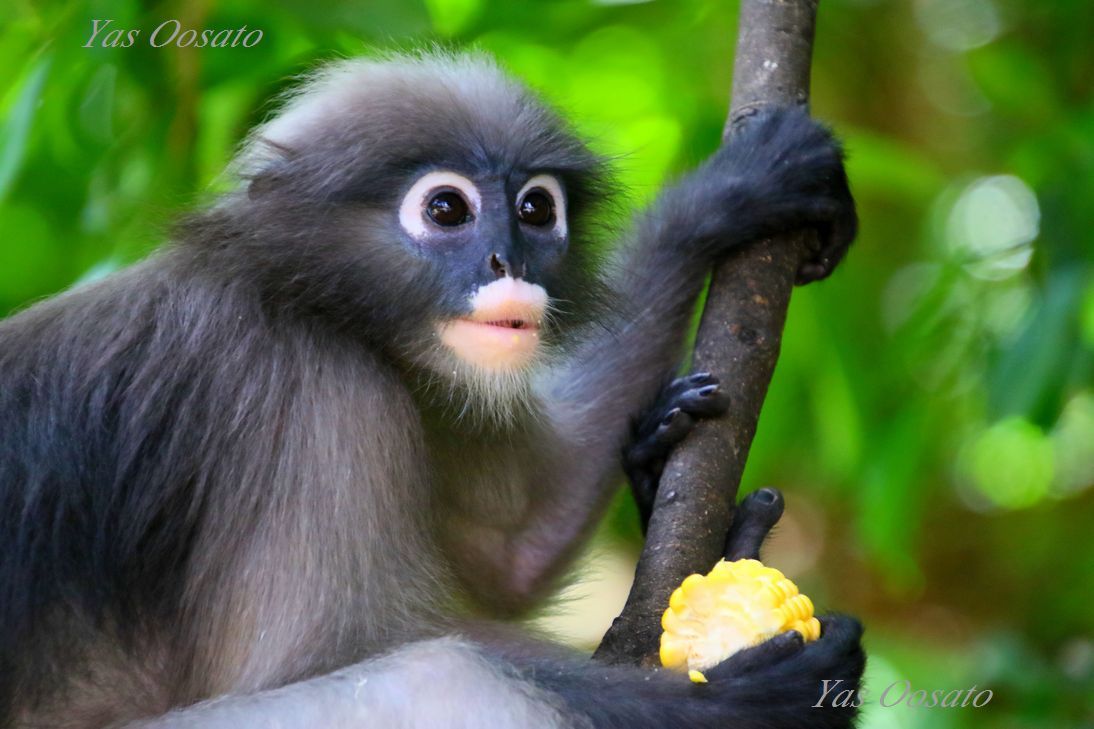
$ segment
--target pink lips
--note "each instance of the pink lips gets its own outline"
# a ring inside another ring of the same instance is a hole
[[[531,362],[539,348],[539,331],[547,302],[547,296],[543,287],[507,277],[480,288],[471,298],[472,313],[466,317],[441,323],[438,327],[441,340],[463,360],[486,370],[497,371],[520,368]]]
[[[466,320],[479,324],[506,329],[515,329],[520,330],[534,328],[539,328],[536,324],[524,320],[519,318],[485,321]]]

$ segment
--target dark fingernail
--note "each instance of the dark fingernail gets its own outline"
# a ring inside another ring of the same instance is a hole
[[[672,424],[681,412],[680,408],[674,408],[662,419],[662,424],[667,426]]]
[[[698,390],[699,396],[703,397],[707,397],[715,393],[718,389],[719,385],[708,385]]]
[[[767,504],[774,503],[777,499],[778,494],[773,489],[765,487],[756,492],[756,499],[761,502]]]
[[[804,644],[804,638],[801,633],[796,630],[791,630],[784,634],[784,641],[788,643],[793,643]]]

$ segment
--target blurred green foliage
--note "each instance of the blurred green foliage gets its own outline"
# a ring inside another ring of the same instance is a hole
[[[860,241],[833,280],[795,293],[783,353],[751,456],[745,487],[778,484],[790,497],[780,556],[800,566],[798,580],[820,603],[863,615],[869,627],[871,697],[905,677],[916,689],[991,687],[995,697],[986,709],[883,709],[869,705],[865,727],[1094,727],[1094,495],[1094,67],[1090,54],[1094,6],[1087,0],[825,0],[821,12],[814,73],[814,110],[845,136],[863,223]],[[737,3],[713,0],[593,1],[469,0],[200,0],[163,4],[127,0],[72,2],[6,0],[0,14],[0,315],[136,259],[163,240],[164,222],[215,183],[239,138],[269,110],[268,100],[319,59],[436,41],[483,46],[570,114],[600,151],[617,156],[620,175],[635,205],[648,201],[665,179],[695,164],[717,146],[728,96]],[[147,34],[169,17],[189,28],[261,28],[264,38],[252,48],[85,47],[94,18]],[[620,537],[636,542],[631,512],[623,498],[612,523]]]

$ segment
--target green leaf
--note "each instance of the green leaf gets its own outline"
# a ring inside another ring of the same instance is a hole
[[[447,37],[456,36],[465,31],[479,16],[483,8],[484,0],[425,0],[425,4],[431,18],[434,28],[438,33]]]
[[[51,62],[51,55],[44,55],[31,66],[20,86],[16,88],[14,101],[6,111],[2,124],[3,132],[0,136],[0,202],[6,198],[20,170],[26,155],[27,143],[31,131],[33,119],[41,97]]]
[[[89,81],[78,111],[78,115],[81,131],[89,137],[91,141],[99,145],[108,145],[114,138],[113,113],[115,91],[118,69],[114,64],[106,63],[96,70]]]

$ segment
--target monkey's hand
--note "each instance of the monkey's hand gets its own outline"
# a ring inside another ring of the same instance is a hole
[[[679,233],[691,236],[716,261],[741,244],[785,232],[803,229],[816,229],[816,238],[810,237],[810,249],[797,274],[797,283],[802,284],[827,277],[841,260],[857,232],[857,216],[844,167],[842,148],[828,128],[810,118],[802,108],[789,108],[763,112],[751,118],[712,157],[670,193],[671,201],[659,209],[666,212],[678,209],[684,216],[673,221]]]
[[[858,694],[865,665],[865,656],[861,644],[862,627],[858,621],[847,616],[829,615],[821,618],[821,637],[816,641],[805,644],[797,630],[784,633],[754,647],[740,652],[705,673],[709,684],[696,686],[716,694],[722,686],[733,695],[733,700],[747,705],[771,707],[771,726],[851,727],[861,701]],[[779,719],[784,716],[789,720],[784,724]]]
[[[653,404],[634,421],[630,440],[623,450],[623,467],[631,486],[638,509],[643,533],[647,528],[662,471],[670,452],[693,428],[697,419],[724,414],[729,406],[729,399],[720,388],[718,380],[709,373],[696,373],[689,376],[673,380],[664,385]]]
[[[850,727],[860,703],[858,693],[865,664],[865,655],[861,645],[862,626],[857,620],[846,616],[831,615],[820,617],[821,632],[819,640],[805,644],[799,631],[788,631],[756,646],[739,652],[703,674],[716,692],[720,683],[735,681],[747,691],[747,687],[756,687],[757,699],[784,709],[788,717],[809,718],[808,725],[819,727]],[[737,507],[726,543],[725,556],[727,560],[758,559],[762,543],[783,512],[784,502],[780,492],[773,488],[762,488],[746,496]],[[772,726],[783,726],[776,721]]]

